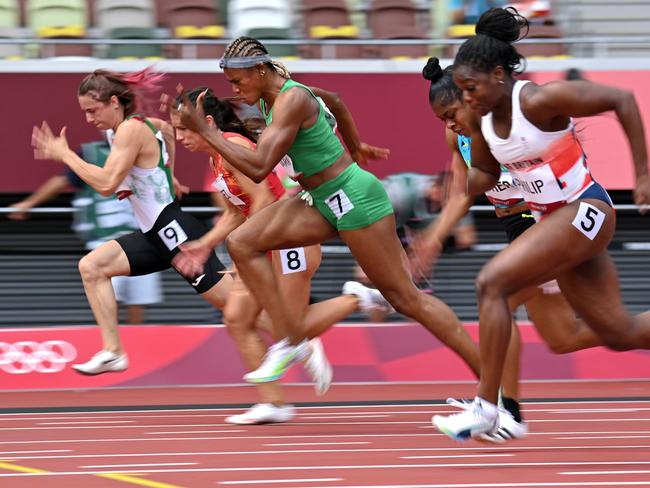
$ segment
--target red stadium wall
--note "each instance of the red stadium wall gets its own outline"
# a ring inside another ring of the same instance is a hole
[[[432,114],[427,103],[428,84],[416,73],[383,74],[371,73],[308,73],[294,76],[298,81],[327,88],[340,94],[354,114],[364,141],[391,148],[390,160],[372,163],[371,170],[379,176],[404,171],[435,172],[448,166],[449,153],[444,143],[442,125]],[[5,96],[3,102],[4,129],[0,132],[1,168],[0,192],[30,192],[48,177],[62,170],[62,165],[46,161],[34,161],[29,141],[33,125],[45,119],[57,130],[66,124],[71,145],[98,138],[95,129],[87,124],[77,104],[76,89],[83,75],[76,73],[2,73],[0,78]],[[590,166],[596,178],[608,188],[619,189],[631,188],[633,181],[632,165],[628,147],[613,114],[580,120],[581,135],[588,153]],[[634,91],[641,107],[647,134],[650,126],[650,71],[595,71],[584,73],[590,80],[606,83]],[[189,154],[180,147],[177,168],[178,176],[195,190],[201,190],[205,166],[205,157]],[[167,86],[169,93],[179,81],[186,86],[209,85],[219,94],[230,94],[230,88],[223,74],[174,74],[169,75]],[[529,75],[532,80],[544,82],[561,77],[561,73],[536,72]]]
[[[101,347],[99,330],[95,327],[1,329],[0,334],[0,390],[91,388],[110,386],[132,387],[244,383],[242,377],[245,371],[232,341],[223,326],[124,326],[119,330],[130,361],[129,369],[122,373],[85,377],[73,371],[71,364],[85,361]],[[334,382],[425,382],[474,381],[472,374],[460,358],[417,324],[344,324],[327,331],[322,338],[326,351],[334,369]],[[521,378],[525,380],[577,380],[650,378],[649,351],[613,352],[600,347],[565,355],[552,355],[532,326],[520,327],[523,343]],[[287,373],[286,382],[309,382],[302,367],[294,367]],[[478,338],[478,324],[465,324],[475,342]]]

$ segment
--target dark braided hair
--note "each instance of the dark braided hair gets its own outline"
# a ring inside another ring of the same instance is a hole
[[[429,104],[439,103],[445,106],[457,100],[462,100],[462,92],[454,82],[453,77],[453,65],[448,66],[444,69],[441,68],[440,61],[436,56],[428,59],[427,63],[422,70],[422,74],[423,78],[431,82],[429,90]]]
[[[226,48],[223,57],[224,59],[269,54],[265,46],[257,39],[246,36],[240,36],[232,41]],[[269,63],[264,63],[271,69],[275,71],[284,78],[289,79],[290,77],[290,72],[283,63],[274,60]]]
[[[219,99],[209,87],[203,87],[198,87],[188,90],[176,99],[176,103],[182,103],[184,97],[186,97],[195,105],[200,94],[207,90],[206,95],[203,100],[203,109],[206,116],[208,115],[212,116],[217,127],[224,132],[231,132],[239,134],[254,142],[258,139],[254,133],[237,115],[233,107],[229,101],[225,99]]]
[[[528,34],[529,24],[526,18],[520,15],[514,7],[492,8],[482,14],[476,26],[476,36],[465,41],[457,53],[454,64],[457,66],[466,65],[478,71],[488,73],[498,66],[502,67],[509,76],[515,73],[520,73],[525,69],[522,62],[524,59],[511,44],[523,38]]]

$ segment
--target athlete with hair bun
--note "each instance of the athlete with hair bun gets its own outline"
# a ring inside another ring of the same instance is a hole
[[[606,250],[615,230],[615,215],[609,195],[590,175],[582,147],[578,141],[572,117],[593,116],[609,110],[615,111],[629,141],[636,174],[635,203],[646,206],[650,201],[647,150],[643,123],[633,94],[616,88],[583,81],[556,81],[541,85],[515,79],[523,59],[511,44],[527,33],[527,21],[512,8],[493,8],[484,13],[476,26],[476,36],[464,42],[455,59],[453,77],[473,115],[468,121],[471,138],[471,167],[468,173],[469,194],[481,194],[498,184],[502,165],[509,170],[524,199],[538,221],[486,264],[476,280],[480,322],[481,375],[477,397],[457,415],[433,417],[434,426],[453,438],[464,439],[494,433],[499,427],[497,399],[512,328],[508,298],[518,292],[556,278],[564,296],[570,305],[607,347],[618,350],[650,347],[650,313],[631,316],[622,304],[615,267]]]
[[[421,238],[413,246],[412,259],[419,267],[430,268],[432,260],[454,225],[468,212],[473,200],[466,192],[468,170],[471,166],[471,140],[468,129],[470,110],[462,101],[462,93],[453,80],[453,66],[442,69],[437,58],[430,58],[423,70],[423,77],[431,82],[429,92],[429,103],[436,116],[446,124],[446,140],[452,152],[451,170],[453,177],[448,203],[443,209],[438,219],[421,234]],[[509,309],[514,312],[521,304],[525,305],[529,316],[539,333],[552,351],[556,353],[566,353],[600,345],[603,341],[581,320],[577,320],[574,312],[561,293],[556,281],[552,280],[539,286],[532,286],[520,291],[509,297]],[[483,439],[497,442],[522,437],[527,433],[527,426],[521,415],[519,401],[519,366],[521,341],[518,328],[514,322],[503,375],[501,403],[507,412],[500,410],[499,415],[500,426],[496,433],[483,436]],[[508,242],[513,241],[534,225],[535,221],[525,202],[521,191],[513,181],[513,175],[502,167],[499,181],[484,194],[494,206],[495,213],[507,236]]]

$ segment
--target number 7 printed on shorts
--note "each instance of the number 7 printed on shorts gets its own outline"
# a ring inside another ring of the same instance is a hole
[[[338,191],[325,198],[325,202],[335,215],[339,219],[344,215],[351,211],[355,207],[343,190],[338,190]]]

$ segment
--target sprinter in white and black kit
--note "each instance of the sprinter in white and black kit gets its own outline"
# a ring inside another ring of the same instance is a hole
[[[573,117],[586,117],[613,110],[627,137],[636,173],[635,204],[646,206],[650,203],[650,181],[646,140],[640,111],[633,94],[616,88],[584,81],[554,81],[541,85],[517,79],[523,59],[512,44],[527,33],[528,22],[511,7],[490,9],[482,15],[476,26],[476,35],[463,43],[454,60],[453,79],[472,112],[468,125],[471,137],[471,167],[468,172],[468,193],[477,194],[493,188],[501,174],[501,165],[509,170],[527,205],[537,221],[483,267],[476,280],[479,307],[480,375],[478,394],[471,404],[460,404],[462,412],[449,416],[434,415],[433,423],[440,430],[456,440],[495,434],[499,426],[497,398],[512,328],[508,298],[521,290],[556,278],[560,289],[571,307],[606,346],[615,350],[650,349],[650,313],[631,316],[622,303],[616,269],[606,249],[615,231],[616,219],[612,203],[605,189],[591,177],[583,149],[577,137]]]
[[[32,140],[36,159],[51,159],[63,162],[92,188],[104,195],[116,193],[120,199],[127,198],[132,206],[140,230],[104,244],[82,258],[79,267],[88,300],[102,334],[103,348],[87,362],[73,366],[76,371],[89,375],[126,370],[128,359],[120,340],[117,319],[117,306],[111,280],[113,276],[136,276],[172,268],[172,258],[180,252],[179,244],[200,238],[208,229],[193,216],[182,211],[175,195],[175,181],[173,177],[174,138],[171,126],[160,119],[148,119],[138,114],[138,92],[153,91],[162,76],[147,69],[136,73],[120,74],[98,69],[83,80],[78,91],[79,104],[86,115],[86,120],[101,130],[112,130],[111,152],[104,166],[100,167],[87,163],[68,147],[64,127],[59,136],[54,135],[46,123],[34,128]],[[218,309],[223,308],[233,279],[222,273],[225,268],[213,253],[206,262],[202,271],[186,279],[195,290]]]

